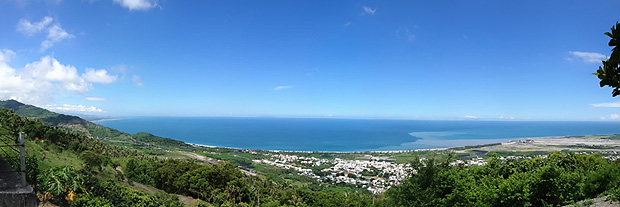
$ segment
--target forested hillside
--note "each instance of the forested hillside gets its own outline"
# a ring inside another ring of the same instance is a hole
[[[0,107],[12,110],[17,114],[22,117],[39,121],[48,126],[64,128],[72,132],[90,137],[104,140],[108,140],[110,144],[120,146],[131,146],[136,147],[153,144],[163,146],[172,146],[176,147],[181,146],[188,146],[183,142],[167,138],[160,137],[144,132],[133,135],[93,123],[76,116],[60,114],[44,109],[30,105],[24,104],[14,100],[7,100],[5,101],[0,101]]]
[[[101,126],[85,120],[79,117],[75,116],[61,114],[37,107],[31,105],[27,105],[14,100],[7,100],[5,101],[0,101],[0,107],[12,110],[20,116],[41,121],[43,123],[49,126],[65,128],[77,133],[85,135],[90,137],[127,139],[131,137],[131,135],[116,130]]]

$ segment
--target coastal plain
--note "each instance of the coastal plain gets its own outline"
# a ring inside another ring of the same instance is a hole
[[[537,157],[543,157],[554,152],[572,152],[582,154],[590,154],[599,153],[602,157],[612,160],[618,159],[620,150],[620,135],[594,135],[588,136],[546,137],[513,139],[506,142],[448,148],[387,151],[343,152],[310,152],[225,148],[209,146],[193,145],[187,148],[160,148],[161,152],[155,152],[156,148],[144,149],[147,154],[167,154],[213,164],[222,161],[230,162],[235,165],[246,174],[265,177],[280,183],[285,183],[304,188],[332,191],[379,194],[406,178],[408,173],[413,173],[409,164],[417,160],[434,158],[443,159],[450,159],[452,165],[484,165],[491,156],[498,156],[502,159],[531,159]]]

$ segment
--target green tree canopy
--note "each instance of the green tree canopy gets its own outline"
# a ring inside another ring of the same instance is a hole
[[[84,161],[87,169],[100,169],[102,162],[103,164],[103,159],[101,155],[95,152],[88,150],[84,151],[80,154],[81,157]]]
[[[600,87],[608,86],[613,88],[612,95],[614,97],[620,94],[620,72],[619,68],[620,60],[620,49],[617,48],[620,43],[620,23],[616,22],[616,25],[611,27],[611,32],[606,32],[605,35],[609,36],[611,39],[608,44],[612,48],[612,52],[610,56],[606,61],[602,61],[603,65],[599,67],[596,73],[592,73],[600,79]]]

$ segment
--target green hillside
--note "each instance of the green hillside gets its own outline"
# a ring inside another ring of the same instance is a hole
[[[91,137],[125,139],[131,136],[130,135],[119,131],[98,125],[75,116],[61,114],[30,105],[24,104],[14,100],[7,100],[5,101],[0,101],[0,107],[3,107],[12,110],[20,116],[38,120],[49,126],[54,126],[66,128]]]
[[[51,126],[64,128],[77,133],[85,135],[92,138],[96,138],[109,141],[112,145],[127,146],[146,146],[154,144],[161,146],[173,146],[171,147],[188,146],[183,142],[172,139],[159,137],[148,133],[143,132],[133,135],[87,121],[77,116],[67,115],[57,113],[31,105],[24,104],[14,100],[7,100],[5,101],[0,101],[0,107],[12,110],[13,111],[20,116],[40,121],[46,125]]]

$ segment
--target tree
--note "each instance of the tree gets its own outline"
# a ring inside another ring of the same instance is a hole
[[[619,67],[620,61],[620,49],[617,48],[620,43],[620,23],[617,22],[615,26],[612,26],[611,32],[606,32],[605,35],[609,36],[611,39],[608,44],[612,48],[612,52],[610,56],[607,60],[603,61],[602,60],[603,66],[600,66],[596,73],[592,73],[600,79],[600,87],[608,86],[613,88],[612,95],[614,97],[620,94],[620,71]]]
[[[82,159],[83,160],[84,160],[86,168],[89,169],[100,169],[103,162],[102,156],[92,151],[86,150],[88,151],[83,151],[80,155]]]

